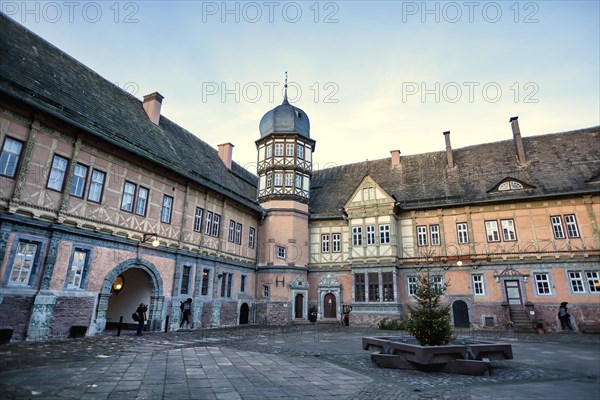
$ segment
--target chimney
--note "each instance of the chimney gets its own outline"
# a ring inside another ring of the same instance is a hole
[[[226,143],[222,144],[218,144],[218,154],[220,158],[226,167],[230,170],[231,170],[232,162],[232,153],[234,145],[230,143]]]
[[[159,124],[161,105],[164,97],[157,92],[155,92],[150,94],[143,97],[143,107],[149,118],[155,125]]]
[[[526,162],[524,149],[519,127],[518,120],[518,116],[510,118],[510,121],[513,134],[513,137],[516,149],[517,157],[519,164],[525,164]]]
[[[391,156],[391,166],[394,167],[400,164],[400,154],[401,154],[400,150],[392,150],[391,152],[390,150]]]
[[[445,138],[446,152],[448,167],[452,168],[454,167],[452,150],[450,138],[450,131],[444,131],[443,134]]]

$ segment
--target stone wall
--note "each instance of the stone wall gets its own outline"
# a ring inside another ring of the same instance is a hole
[[[68,337],[71,326],[89,326],[90,322],[90,317],[93,313],[94,301],[94,297],[88,296],[84,297],[57,297],[53,311],[52,319],[50,323],[50,334],[54,337]]]
[[[349,325],[352,326],[377,327],[379,323],[383,318],[394,319],[400,319],[403,317],[399,314],[381,314],[361,313],[351,312],[349,315]]]
[[[495,305],[491,304],[485,305],[473,304],[469,310],[469,314],[471,326],[475,329],[480,329],[485,328],[492,329],[505,328],[510,320],[510,315],[508,307],[503,307],[499,305]],[[486,318],[493,318],[493,326],[486,326]]]
[[[292,308],[289,302],[264,302],[260,303],[257,303],[257,324],[269,324],[278,325],[290,323],[292,319],[291,312]]]
[[[202,309],[201,318],[201,325],[203,328],[212,326],[212,312],[213,306],[211,302],[204,302]]]
[[[237,302],[226,302],[222,303],[221,302],[220,323],[221,326],[233,326],[238,324],[237,307]]]
[[[29,320],[29,316],[33,302],[33,297],[25,296],[0,296],[0,329],[12,329],[13,331],[12,340],[21,340],[25,339],[26,331]]]

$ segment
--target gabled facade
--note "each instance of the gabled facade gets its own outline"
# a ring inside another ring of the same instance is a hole
[[[16,340],[68,336],[73,326],[85,326],[90,336],[116,327],[120,318],[133,325],[130,315],[141,301],[149,305],[148,330],[177,329],[180,321],[179,302],[193,298],[193,328],[254,323],[285,323],[308,320],[314,308],[318,321],[348,321],[352,325],[373,325],[385,317],[402,318],[412,300],[418,273],[428,272],[445,291],[445,301],[452,305],[455,326],[503,327],[511,321],[542,319],[549,330],[559,328],[556,312],[560,303],[567,301],[576,324],[599,323],[600,275],[600,127],[522,138],[516,116],[510,120],[513,139],[452,150],[449,132],[444,132],[445,150],[403,157],[397,149],[388,158],[313,171],[312,157],[316,147],[307,113],[286,101],[264,115],[259,125],[257,176],[233,162],[230,142],[213,148],[159,113],[164,97],[154,92],[140,101],[4,16],[0,16],[0,52],[0,284],[0,328],[12,328]]]

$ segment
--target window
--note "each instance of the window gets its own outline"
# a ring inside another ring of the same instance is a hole
[[[293,187],[294,180],[294,176],[293,173],[286,173],[285,176],[285,186],[288,187]]]
[[[575,216],[575,215],[570,214],[572,215],[565,215],[564,217],[567,230],[567,234],[569,238],[578,238],[579,234]]]
[[[245,292],[246,279],[246,275],[241,275],[240,278],[240,292]]]
[[[91,202],[101,203],[102,197],[105,178],[105,173],[98,170],[94,169],[92,170],[90,186],[88,193],[88,200],[93,201]]]
[[[295,186],[296,188],[301,189],[302,187],[302,175],[298,174],[296,174],[295,179]]]
[[[497,221],[493,220],[495,221],[485,221],[486,234],[488,243],[489,242],[496,242],[500,241],[498,226]]]
[[[590,293],[600,293],[600,273],[597,271],[587,271],[585,272],[588,285],[588,286]]]
[[[221,277],[221,288],[220,295],[221,297],[225,297],[226,290],[227,286],[227,275],[229,274],[224,273],[220,275]]]
[[[206,269],[203,270],[203,271],[201,287],[201,295],[206,296],[208,293],[209,284],[210,270]]]
[[[434,275],[436,276],[431,276],[431,282],[433,287],[438,290],[442,292],[445,290],[445,286],[443,280],[443,276],[439,275]]]
[[[19,161],[23,145],[20,141],[13,139],[9,137],[6,137],[4,142],[0,156],[0,175],[5,176],[12,178],[15,176]]]
[[[431,225],[429,226],[430,232],[430,244],[435,246],[439,246],[441,242],[440,241],[439,225]]]
[[[368,225],[367,227],[366,225],[367,241],[367,245],[374,245],[375,243],[375,227],[372,225]]]
[[[380,299],[379,294],[380,296],[379,287],[379,277],[377,273],[368,273],[368,288],[369,302],[378,302]]]
[[[407,282],[408,288],[408,292],[409,296],[415,296],[418,283],[418,277],[416,276],[408,276]]]
[[[358,273],[354,275],[355,287],[355,301],[358,302],[364,302],[365,300],[365,275],[362,273]]]
[[[515,241],[516,239],[516,233],[514,224],[514,220],[510,219],[506,220],[501,220],[502,233],[504,242],[505,241]]]
[[[220,231],[220,220],[221,216],[220,215],[215,213],[213,217],[212,232],[212,236],[215,237],[219,237]]]
[[[201,232],[202,220],[203,213],[203,209],[198,207],[196,208],[194,224],[194,228],[193,228],[195,232]]]
[[[255,228],[251,227],[249,229],[249,240],[248,247],[250,248],[254,248],[255,244]]]
[[[585,293],[585,289],[583,283],[582,272],[578,271],[570,271],[568,274],[572,292],[575,293]]]
[[[524,188],[522,184],[516,181],[508,181],[500,184],[498,188],[498,191],[519,190]]]
[[[121,210],[129,212],[132,212],[134,203],[134,199],[136,190],[136,185],[130,182],[125,181],[122,198],[121,206]]]
[[[227,279],[227,291],[226,295],[229,299],[231,297],[232,289],[233,274],[231,273],[227,274],[226,273]]]
[[[283,143],[275,143],[275,152],[274,152],[276,157],[280,157],[283,156]]]
[[[299,143],[297,146],[297,158],[299,159],[303,159],[304,157],[304,147],[303,145]]]
[[[206,213],[205,222],[205,229],[204,233],[207,235],[210,235],[212,227],[212,218],[213,214],[211,211],[207,211]]]
[[[228,235],[228,240],[229,242],[233,242],[235,238],[235,224],[236,224],[234,220],[230,220]]]
[[[365,188],[362,190],[363,196],[363,201],[375,200],[375,191],[373,187],[368,187],[370,188]]]
[[[352,228],[353,240],[353,246],[361,246],[362,244],[362,227],[358,226],[359,227],[354,227]]]
[[[266,158],[270,158],[272,157],[273,149],[272,145],[270,144],[265,147],[265,156]]]
[[[294,144],[292,143],[287,143],[286,146],[286,157],[293,157],[294,155]]]
[[[464,244],[469,243],[467,225],[467,223],[457,223],[457,231],[458,243],[460,244]]]
[[[29,285],[30,279],[34,268],[38,248],[38,244],[20,240],[17,246],[16,253],[12,266],[9,283],[19,285]]]
[[[324,253],[329,253],[330,249],[330,238],[329,234],[322,234],[321,237],[321,252]]]
[[[417,226],[417,245],[420,246],[427,246],[427,227],[425,226]]]
[[[184,265],[182,273],[181,282],[180,294],[188,294],[189,292],[189,288],[190,276],[192,267],[188,265]]]
[[[57,155],[54,155],[50,172],[47,185],[48,188],[57,191],[62,191],[66,172],[68,164],[68,160],[67,159]]]
[[[145,216],[147,211],[147,207],[149,194],[149,189],[141,186],[138,188],[138,192],[135,209],[135,214],[142,216]]]
[[[383,275],[382,276],[383,301],[385,302],[389,302],[394,301],[394,292],[393,277],[393,273],[391,272],[385,272],[381,274]]]
[[[551,219],[551,223],[553,231],[554,237],[556,239],[564,239],[565,237],[564,229],[562,223],[562,218],[559,216],[552,216]]]
[[[265,285],[263,285],[263,297],[268,298],[269,296],[269,286]]]
[[[272,174],[268,174],[266,177],[266,187],[268,188],[272,187],[272,178],[273,178]]]
[[[71,188],[70,193],[71,195],[79,198],[83,198],[84,193],[86,184],[88,171],[88,167],[77,163],[75,166],[73,174]]]
[[[534,280],[536,288],[536,290],[538,295],[552,295],[551,290],[549,276],[547,273],[534,273]]]
[[[339,233],[335,233],[333,234],[332,235],[332,252],[338,253],[341,252],[341,234]]]
[[[390,242],[390,226],[389,224],[385,224],[383,225],[379,225],[380,244],[389,244]]]
[[[241,244],[242,230],[242,225],[238,223],[236,223],[235,234],[235,243],[237,244]]]
[[[173,203],[173,197],[164,194],[163,198],[161,214],[161,222],[166,223],[170,223]]]
[[[277,187],[281,187],[282,185],[283,174],[281,173],[275,173],[274,176],[274,185]]]
[[[276,254],[277,258],[284,259],[286,258],[286,248],[282,246],[276,246]]]
[[[476,295],[485,295],[485,291],[484,284],[483,275],[472,275],[472,279],[473,293]]]
[[[84,276],[88,255],[88,251],[80,249],[75,249],[72,258],[68,273],[67,284],[67,289],[81,289],[84,281]]]

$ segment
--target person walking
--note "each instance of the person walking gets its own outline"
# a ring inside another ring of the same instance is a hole
[[[142,331],[147,317],[146,313],[148,309],[146,305],[144,303],[140,303],[136,311],[138,315],[138,323],[137,336],[143,336]]]
[[[188,298],[185,302],[181,302],[180,307],[183,316],[180,325],[180,330],[183,326],[185,322],[186,328],[188,328],[190,324],[190,320],[189,318],[191,314],[191,308],[192,298]]]
[[[568,302],[562,302],[560,305],[558,315],[561,324],[561,328],[563,331],[567,329],[571,332],[573,330],[570,319],[571,317],[567,309]]]

